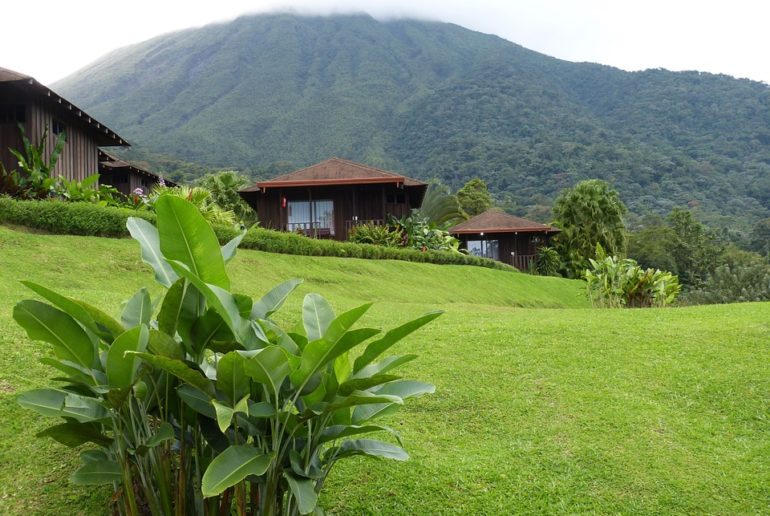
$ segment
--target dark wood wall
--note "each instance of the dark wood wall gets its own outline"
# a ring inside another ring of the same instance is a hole
[[[547,245],[551,235],[544,232],[524,232],[522,233],[489,233],[482,236],[479,234],[461,234],[456,236],[461,242],[461,248],[467,249],[467,242],[470,240],[497,240],[499,261],[512,265],[517,267],[523,263],[521,259],[517,260],[515,256],[521,257],[528,256],[535,256],[539,247]]]
[[[282,200],[285,196],[286,201],[332,200],[334,204],[334,218],[335,240],[347,240],[347,223],[357,217],[359,221],[368,220],[386,220],[389,214],[399,218],[408,215],[420,197],[414,191],[391,184],[375,184],[373,185],[345,185],[281,188],[271,188],[263,192],[246,192],[242,196],[257,212],[262,227],[284,231],[287,229],[288,217],[287,209],[282,207]]]
[[[81,180],[88,176],[98,172],[98,148],[93,135],[93,129],[75,117],[57,114],[62,108],[57,108],[49,98],[18,89],[11,84],[0,84],[0,104],[7,106],[24,106],[23,124],[27,136],[33,144],[38,144],[46,128],[48,132],[44,154],[46,158],[52,154],[57,138],[53,128],[55,124],[66,133],[66,143],[52,174],[52,177],[63,176],[68,179]],[[0,124],[0,158],[7,169],[17,169],[17,161],[6,148],[11,147],[21,150],[22,146],[16,121],[8,121]]]

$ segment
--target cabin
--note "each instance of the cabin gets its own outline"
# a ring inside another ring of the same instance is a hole
[[[399,218],[410,214],[411,210],[420,207],[427,188],[427,184],[402,175],[351,161],[335,157],[314,165],[255,184],[240,191],[240,195],[257,213],[262,227],[284,231],[301,233],[311,237],[346,240],[353,227],[366,223],[378,225],[386,224],[389,216]]]
[[[17,160],[8,149],[22,150],[23,146],[19,125],[23,127],[25,136],[34,144],[38,144],[47,128],[46,157],[53,152],[58,134],[66,133],[66,144],[52,173],[52,177],[63,177],[70,180],[81,180],[97,172],[101,173],[100,182],[113,185],[124,194],[130,194],[135,188],[152,185],[160,181],[157,176],[136,166],[131,165],[101,151],[100,147],[130,147],[129,143],[111,129],[30,76],[0,67],[0,163],[8,170],[17,169]]]
[[[469,254],[501,261],[522,270],[527,270],[535,259],[539,248],[548,244],[553,235],[559,232],[558,228],[539,223],[526,219],[510,215],[501,210],[493,208],[449,229],[450,233],[461,241],[461,247],[467,250]]]

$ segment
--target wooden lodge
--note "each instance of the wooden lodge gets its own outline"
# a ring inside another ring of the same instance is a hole
[[[292,232],[300,232],[312,237],[346,240],[350,231],[354,226],[366,223],[381,225],[387,222],[388,216],[401,217],[409,214],[411,209],[420,207],[428,184],[401,175],[339,158],[332,158],[322,162],[266,181],[262,181],[240,191],[240,195],[257,213],[263,227]]]
[[[70,180],[81,180],[97,172],[101,175],[100,182],[113,185],[124,194],[129,194],[137,187],[148,187],[159,181],[157,176],[100,151],[100,147],[128,147],[129,143],[115,132],[48,88],[29,76],[0,67],[0,163],[8,170],[17,169],[17,160],[7,149],[23,150],[19,124],[23,127],[25,135],[33,144],[38,144],[47,127],[48,131],[45,156],[51,156],[59,133],[66,132],[66,143],[52,174],[52,178],[60,176]]]
[[[510,215],[499,209],[491,209],[449,229],[450,233],[461,241],[461,247],[467,250],[470,254],[497,260],[513,266],[521,270],[527,270],[536,257],[539,247],[546,246],[552,236],[561,230],[554,227]]]

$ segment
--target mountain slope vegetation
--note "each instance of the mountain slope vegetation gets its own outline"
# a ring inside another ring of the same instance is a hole
[[[378,21],[366,15],[315,17],[278,14],[243,17],[231,22],[168,34],[111,53],[53,87],[136,144],[131,157],[143,159],[173,177],[190,179],[200,172],[183,162],[192,162],[214,168],[238,168],[259,176],[309,164],[336,155],[403,172],[422,179],[438,178],[456,189],[473,176],[484,178],[499,201],[517,213],[544,216],[557,191],[594,176],[614,183],[633,213],[667,212],[674,206],[696,207],[707,222],[747,229],[752,222],[770,215],[770,92],[766,84],[714,74],[657,70],[629,72],[595,64],[566,62],[534,52],[508,41],[450,24],[408,20]]]

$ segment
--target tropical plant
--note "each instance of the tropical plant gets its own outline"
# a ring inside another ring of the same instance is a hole
[[[204,187],[196,186],[176,186],[156,185],[144,201],[151,207],[155,206],[158,200],[165,196],[171,196],[184,199],[193,204],[208,222],[213,224],[232,225],[238,222],[235,213],[229,210],[224,209],[215,202],[210,191]],[[141,198],[142,194],[140,191],[139,195]]]
[[[232,292],[225,264],[232,259],[243,233],[220,248],[213,230],[193,204],[171,194],[156,198],[157,228],[143,219],[129,218],[128,229],[141,246],[142,259],[152,267],[157,281],[167,289],[161,300],[153,301],[147,289],[140,289],[127,303],[118,321],[97,308],[29,282],[24,283],[49,303],[26,299],[15,306],[14,317],[32,339],[51,343],[54,356],[42,359],[57,370],[54,386],[26,392],[19,397],[20,404],[41,414],[63,419],[40,434],[69,446],[96,445],[80,453],[84,464],[70,478],[77,484],[113,484],[117,514],[309,514],[317,511],[318,494],[336,461],[360,454],[402,460],[409,456],[396,444],[360,437],[375,432],[399,438],[395,431],[374,421],[397,410],[407,398],[433,392],[433,386],[396,377],[394,370],[417,356],[411,355],[380,357],[396,343],[441,314],[434,311],[376,337],[378,329],[352,327],[371,308],[369,303],[337,315],[319,294],[308,294],[303,301],[301,324],[287,332],[270,319],[300,282],[288,280],[257,300]],[[354,360],[353,349],[363,347]]]
[[[400,232],[405,235],[405,239],[404,246],[424,251],[432,250],[435,251],[449,251],[459,253],[459,246],[460,242],[447,231],[437,227],[426,220],[415,216],[408,216],[401,219],[393,219],[391,222],[396,228]]]
[[[7,171],[4,167],[0,167],[0,193],[6,193],[12,196],[27,199],[38,199],[48,197],[55,182],[52,174],[66,143],[66,136],[64,132],[59,133],[53,149],[50,155],[46,157],[46,144],[48,136],[48,127],[45,128],[38,144],[32,144],[26,134],[23,126],[19,123],[18,128],[20,132],[23,146],[21,150],[9,148],[10,152],[17,158],[18,170]]]
[[[222,171],[216,173],[208,174],[202,177],[196,182],[197,186],[204,188],[210,192],[211,198],[218,206],[224,210],[233,212],[238,220],[245,225],[251,225],[257,222],[257,214],[239,195],[238,191],[251,183],[247,177],[235,171]]]
[[[119,207],[133,204],[126,199],[117,189],[109,185],[103,184],[97,184],[100,178],[99,174],[93,174],[81,180],[75,179],[69,180],[59,175],[51,190],[54,196],[63,200],[74,202],[88,202],[105,206],[112,206]]]
[[[589,264],[588,260],[594,257],[597,243],[611,255],[622,255],[625,250],[625,228],[622,217],[627,211],[616,190],[612,189],[608,183],[597,179],[579,182],[575,187],[562,191],[554,203],[553,211],[555,220],[553,224],[562,230],[553,240],[553,246],[561,256],[565,274],[570,277],[580,277]]]
[[[391,226],[371,223],[365,223],[353,227],[348,238],[351,242],[362,244],[369,244],[390,247],[399,247],[403,245],[404,241],[404,234],[399,230]]]
[[[458,201],[457,196],[451,194],[446,186],[435,182],[428,185],[420,208],[413,210],[412,216],[420,219],[424,219],[442,229],[446,229],[466,219],[466,217]]]
[[[537,274],[544,276],[558,276],[561,268],[561,260],[559,254],[554,248],[547,246],[543,246],[538,249],[535,262],[535,270]]]
[[[478,177],[475,177],[466,182],[464,186],[457,191],[457,199],[462,210],[467,216],[472,217],[484,212],[492,206],[492,199],[486,183]]]
[[[588,296],[595,305],[606,307],[636,307],[661,307],[673,303],[680,291],[680,286],[677,277],[668,272],[651,269],[642,269],[634,259],[620,259],[615,256],[608,256],[601,246],[597,244],[596,253],[596,259],[589,259],[592,268],[585,271]]]

